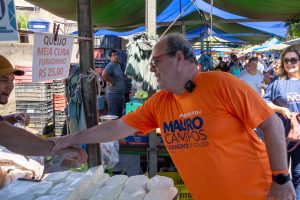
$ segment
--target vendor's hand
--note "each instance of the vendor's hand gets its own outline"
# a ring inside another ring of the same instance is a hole
[[[294,187],[291,181],[288,181],[288,182],[282,185],[280,185],[274,182],[273,181],[267,197],[267,200],[296,200],[296,195]]]
[[[19,121],[26,126],[28,126],[29,122],[30,122],[30,118],[29,114],[25,113],[18,113],[14,115],[14,118],[16,122],[20,122]]]
[[[292,115],[292,114],[288,108],[282,107],[282,109],[281,113],[285,118],[290,119],[291,119]]]
[[[60,150],[65,148],[72,147],[73,145],[73,143],[71,141],[70,136],[62,136],[58,137],[52,137],[47,140],[49,140],[55,143],[55,145],[52,149],[52,153],[56,153]]]
[[[86,163],[87,159],[87,155],[82,149],[73,147],[69,147],[67,148],[61,149],[56,152],[56,154],[61,155],[65,163],[64,164],[69,166],[72,167],[79,167],[81,164]],[[65,164],[68,163],[70,164]]]

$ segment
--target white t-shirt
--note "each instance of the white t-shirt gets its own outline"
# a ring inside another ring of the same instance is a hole
[[[261,72],[262,74],[263,72],[265,67],[262,63],[258,62],[257,66],[257,70]]]
[[[249,74],[246,70],[245,73],[242,74],[239,78],[244,81],[250,86],[260,95],[261,95],[261,84],[263,80],[264,79],[263,74],[258,71],[256,75]]]

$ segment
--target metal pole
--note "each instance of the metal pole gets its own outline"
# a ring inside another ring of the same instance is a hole
[[[148,158],[149,170],[149,176],[152,177],[156,175],[157,173],[157,135],[155,131],[153,131],[149,133],[149,145],[148,154],[149,160]],[[156,35],[156,0],[145,0],[146,8],[146,13],[145,17],[146,25],[146,31],[150,34],[155,37]]]
[[[146,8],[145,18],[146,26],[146,32],[154,36],[156,36],[156,0],[145,0]]]
[[[79,49],[80,57],[80,72],[85,75],[89,74],[89,69],[94,70],[93,47],[93,34],[92,30],[91,7],[91,0],[77,0],[77,8],[78,30]],[[96,83],[94,78],[89,82],[84,76],[81,80],[81,89],[85,111],[86,123],[88,129],[98,124],[98,116],[96,100]],[[88,160],[88,166],[91,167],[96,166],[101,164],[99,144],[91,144],[87,146]]]

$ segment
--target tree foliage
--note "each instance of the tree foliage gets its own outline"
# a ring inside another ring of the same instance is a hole
[[[288,23],[289,25],[288,37],[289,39],[293,39],[300,38],[300,16],[297,16]]]

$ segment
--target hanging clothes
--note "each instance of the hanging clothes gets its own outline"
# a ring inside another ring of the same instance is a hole
[[[79,65],[72,65],[70,69],[70,73],[67,82],[67,86],[68,106],[68,120],[70,133],[73,133],[87,128],[86,125],[86,121],[83,102],[81,92],[80,68]]]
[[[158,85],[153,73],[150,72],[149,59],[150,59],[153,46],[156,44],[156,40],[151,36],[145,33],[142,34],[137,36],[136,36],[132,42],[128,43],[127,47],[128,59],[125,74],[133,78],[135,80],[139,82],[142,82],[142,86],[143,90],[156,90],[158,86]]]

